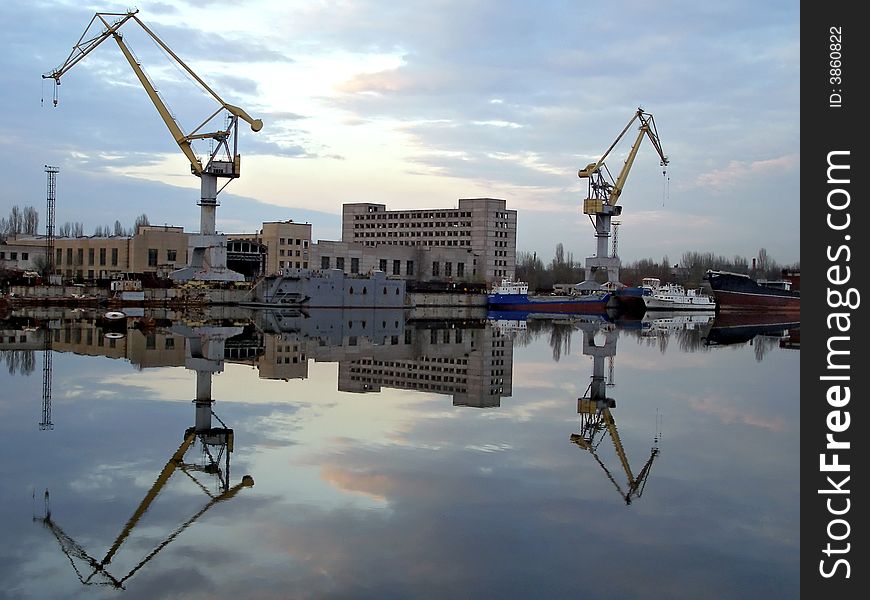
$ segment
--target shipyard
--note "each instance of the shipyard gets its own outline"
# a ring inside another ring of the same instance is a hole
[[[8,117],[0,125],[0,147],[9,175],[0,206],[0,345],[4,515],[10,543],[0,552],[3,592],[24,600],[67,597],[352,598],[556,598],[581,590],[590,599],[796,598],[806,571],[831,580],[851,575],[855,514],[849,491],[854,416],[854,322],[860,300],[849,232],[854,227],[845,152],[828,154],[827,234],[846,237],[828,248],[826,414],[811,499],[826,510],[826,538],[809,551],[811,569],[801,565],[801,401],[801,319],[799,57],[789,36],[799,25],[797,8],[758,8],[750,25],[739,8],[659,7],[642,16],[625,0],[595,9],[545,0],[535,5],[252,2],[205,7],[145,0],[136,8],[91,7],[50,0],[9,5],[3,66]]]

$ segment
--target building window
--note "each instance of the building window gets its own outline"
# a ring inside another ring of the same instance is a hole
[[[62,262],[62,257],[63,253],[62,249],[57,248],[59,249],[56,249],[56,265],[60,265]]]
[[[173,263],[176,262],[177,258],[177,250],[173,249],[168,249],[167,252],[167,262]]]
[[[465,267],[463,262],[459,262],[458,264],[457,262],[457,276],[460,277],[464,277],[465,273]]]
[[[148,266],[153,267],[157,267],[158,255],[158,249],[150,248],[148,251]]]
[[[414,275],[414,262],[413,260],[410,260],[406,261],[406,275]]]
[[[88,265],[92,266],[93,264],[94,266],[95,254],[95,249],[93,248],[89,248],[88,251]]]
[[[355,274],[359,273],[359,258],[351,258],[351,266],[350,273]]]
[[[5,252],[0,252],[0,260],[5,260]]]
[[[80,249],[77,249],[77,256],[76,265],[82,265],[84,261],[84,251],[82,248],[78,248]]]
[[[111,265],[113,266],[117,266],[118,264],[118,249],[116,248],[112,248],[111,255]]]
[[[343,271],[345,267],[345,261],[344,257],[336,257],[336,268],[340,269]]]
[[[324,269],[330,269],[331,267],[330,262],[331,264],[331,257],[327,256],[322,256],[321,259],[321,268]]]
[[[449,277],[452,276],[452,263],[450,262],[445,262],[445,267],[444,272],[445,270],[445,276]]]
[[[285,265],[285,261],[280,261],[279,264],[279,268],[283,269]]]
[[[440,274],[440,263],[436,261],[435,260],[432,264],[432,276],[439,276]]]
[[[106,248],[100,248],[99,255],[99,263],[102,267],[106,265]]]
[[[285,256],[285,251],[284,249],[280,249],[279,251],[279,255],[281,256]]]
[[[285,245],[286,241],[286,239],[284,238],[280,238],[280,242],[279,240],[280,245]]]
[[[387,259],[380,259],[379,262],[379,270],[385,272],[387,271]]]
[[[21,259],[26,261],[27,260],[29,259],[29,253],[27,252],[22,252],[21,257]]]
[[[395,275],[400,275],[401,260],[393,260],[393,266],[392,273]]]

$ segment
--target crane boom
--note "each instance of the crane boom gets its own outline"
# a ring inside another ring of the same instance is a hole
[[[198,132],[219,113],[221,108],[211,114],[196,128],[190,134],[185,134],[148,78],[138,61],[123,40],[123,36],[117,31],[128,21],[133,20],[164,50],[210,95],[226,110],[234,117],[240,118],[249,123],[253,131],[259,131],[263,125],[262,121],[252,117],[240,107],[227,103],[209,86],[149,28],[136,15],[138,9],[125,13],[96,13],[64,63],[54,70],[42,76],[46,79],[54,79],[55,83],[54,106],[58,104],[57,89],[64,75],[109,37],[113,37],[174,139],[191,164],[192,173],[200,176],[205,169],[191,147],[191,141],[199,139],[213,139],[223,143],[233,132],[229,129],[206,133]],[[98,19],[104,26],[102,32],[93,38],[85,39],[87,33]],[[230,176],[238,177],[238,171],[234,168]],[[108,17],[120,17],[113,22],[109,21]]]
[[[639,107],[636,112],[615,140],[597,162],[589,164],[578,171],[578,178],[589,178],[590,192],[589,196],[584,203],[584,214],[596,214],[604,209],[604,205],[615,206],[624,187],[642,141],[644,137],[648,137],[661,159],[660,166],[666,167],[669,161],[663,152],[653,116]],[[625,135],[633,123],[639,120],[641,123],[635,140],[630,149],[629,154],[615,182],[608,181],[604,174],[610,175],[605,164],[605,160],[613,149]]]

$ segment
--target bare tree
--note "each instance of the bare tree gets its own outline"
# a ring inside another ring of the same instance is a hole
[[[34,236],[38,234],[39,216],[35,208],[28,206],[23,211],[22,222],[22,232],[27,235],[32,235]]]
[[[134,225],[134,234],[137,232],[140,226],[146,226],[150,224],[147,214],[143,213],[136,218]]]

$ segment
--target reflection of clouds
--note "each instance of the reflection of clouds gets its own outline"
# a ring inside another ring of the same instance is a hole
[[[701,398],[693,397],[688,400],[689,407],[700,412],[714,416],[726,424],[739,423],[781,433],[785,428],[785,422],[780,416],[766,417],[749,413],[745,408],[730,404],[723,398]]]

